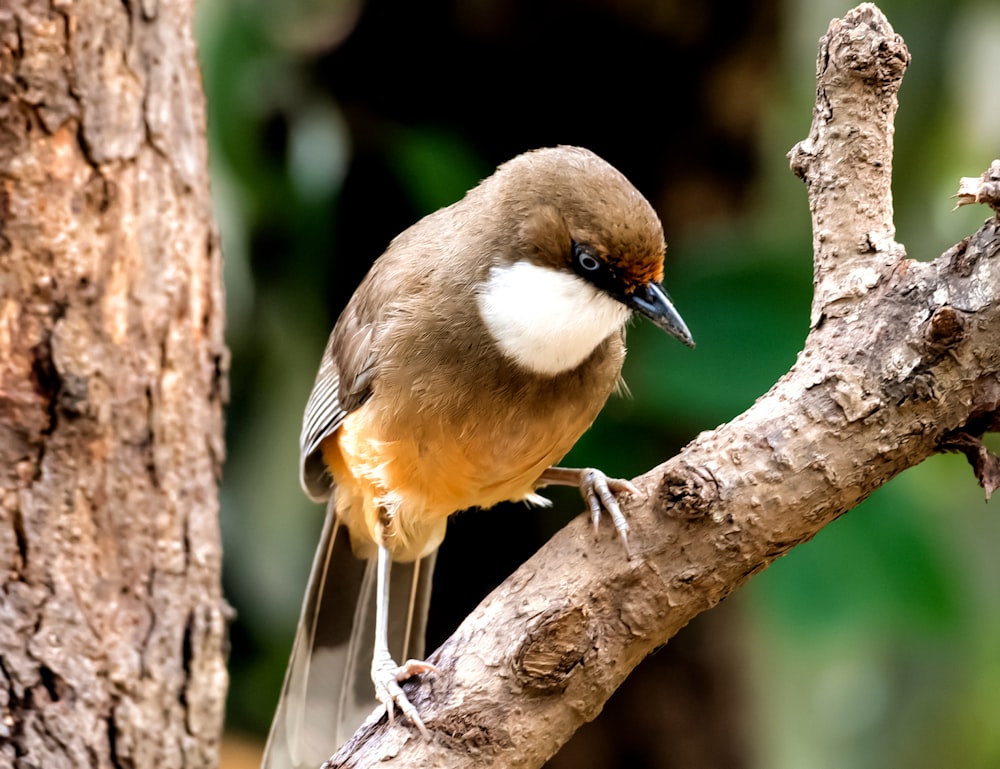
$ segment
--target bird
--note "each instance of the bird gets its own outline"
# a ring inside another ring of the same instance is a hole
[[[394,238],[355,291],[330,333],[305,410],[300,445],[300,482],[308,497],[328,505],[286,676],[263,759],[263,769],[314,767],[326,760],[381,703],[392,721],[395,711],[426,737],[431,733],[399,684],[412,676],[434,674],[421,649],[434,559],[450,514],[470,508],[486,509],[505,501],[547,504],[537,490],[547,485],[579,486],[596,528],[607,512],[628,553],[628,524],[616,497],[639,493],[629,481],[609,478],[597,469],[557,466],[621,383],[626,325],[633,315],[643,316],[689,347],[695,346],[690,332],[662,286],[666,244],[657,212],[622,173],[590,150],[570,145],[530,150],[502,164],[458,201],[426,216]]]

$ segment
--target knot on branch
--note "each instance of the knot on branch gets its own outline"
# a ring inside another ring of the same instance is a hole
[[[895,33],[881,10],[871,3],[865,3],[852,10],[842,19],[832,21],[822,47],[827,51],[827,61],[835,65],[838,71],[849,77],[857,77],[867,81],[878,81],[884,88],[896,90],[910,61],[910,54],[902,38]]]
[[[514,657],[514,671],[517,681],[525,688],[541,693],[555,693],[564,689],[574,668],[581,663],[589,650],[593,647],[594,637],[589,611],[585,605],[571,607],[543,614],[530,631]]]
[[[926,332],[926,338],[931,352],[939,356],[943,354],[948,350],[957,346],[964,339],[966,331],[966,324],[960,312],[948,305],[942,305],[935,310],[928,322]]]
[[[704,467],[698,468],[682,464],[667,469],[662,478],[654,504],[654,510],[657,514],[684,519],[694,519],[704,517],[719,498],[719,489],[717,479]]]

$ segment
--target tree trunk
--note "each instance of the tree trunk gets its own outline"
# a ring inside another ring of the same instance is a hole
[[[891,198],[892,140],[897,91],[909,61],[908,50],[876,6],[865,3],[832,24],[820,44],[816,103],[811,134],[790,152],[792,169],[807,183],[814,234],[815,291],[809,336],[794,366],[746,412],[729,423],[699,435],[674,458],[634,481],[642,495],[627,501],[633,559],[627,561],[611,532],[594,542],[588,522],[577,518],[485,599],[429,660],[438,670],[404,686],[433,737],[427,742],[402,719],[370,718],[325,767],[539,767],[583,723],[593,718],[613,691],[644,657],[792,547],[807,540],[901,471],[942,450],[966,452],[988,493],[1000,484],[1000,462],[986,451],[978,437],[1000,424],[1000,220],[992,217],[979,231],[933,261],[911,261],[895,238]],[[1000,162],[979,181],[963,183],[963,201],[985,202],[1000,211]]]
[[[0,492],[0,767],[207,767],[216,765],[226,685],[225,652],[227,607],[221,595],[217,484],[223,455],[222,410],[226,386],[221,259],[208,193],[204,108],[191,28],[190,0],[77,0],[6,0],[0,8]]]

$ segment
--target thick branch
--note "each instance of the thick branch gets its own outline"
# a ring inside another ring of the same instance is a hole
[[[634,559],[626,561],[613,534],[606,530],[595,544],[587,522],[576,519],[488,597],[431,658],[440,671],[408,689],[435,738],[426,743],[409,727],[374,718],[329,762],[329,766],[541,766],[582,723],[595,717],[612,692],[645,656],[793,546],[808,539],[898,473],[934,453],[945,438],[996,411],[1000,398],[1000,354],[994,331],[1000,318],[1000,223],[990,219],[978,233],[929,264],[909,261],[894,240],[889,192],[892,125],[898,87],[908,59],[906,49],[876,7],[865,4],[832,25],[821,43],[816,112],[810,137],[793,150],[793,167],[807,182],[815,228],[816,288],[812,329],[795,366],[747,412],[717,430],[701,434],[676,457],[635,481],[646,497],[629,501]]]

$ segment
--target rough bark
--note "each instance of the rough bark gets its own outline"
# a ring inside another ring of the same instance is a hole
[[[628,503],[634,559],[623,558],[619,542],[607,529],[596,544],[585,519],[575,520],[488,597],[430,659],[440,671],[406,687],[434,738],[426,743],[413,728],[375,716],[326,764],[330,767],[407,766],[538,767],[562,745],[580,724],[595,717],[609,696],[641,659],[796,544],[806,541],[898,473],[936,452],[976,438],[992,424],[1000,401],[1000,352],[995,331],[1000,321],[1000,223],[996,218],[933,262],[911,261],[894,238],[891,196],[892,133],[897,91],[910,57],[878,8],[865,3],[833,23],[819,45],[815,115],[810,135],[790,152],[792,168],[807,184],[814,229],[815,293],[809,335],[794,367],[744,414],[711,432],[702,433],[677,456],[634,481],[644,495]]]
[[[0,767],[207,767],[216,765],[227,682],[224,651],[227,608],[221,596],[217,482],[223,454],[221,410],[226,380],[220,253],[208,193],[204,106],[194,47],[191,0],[76,0],[5,0],[0,9],[0,488]]]

